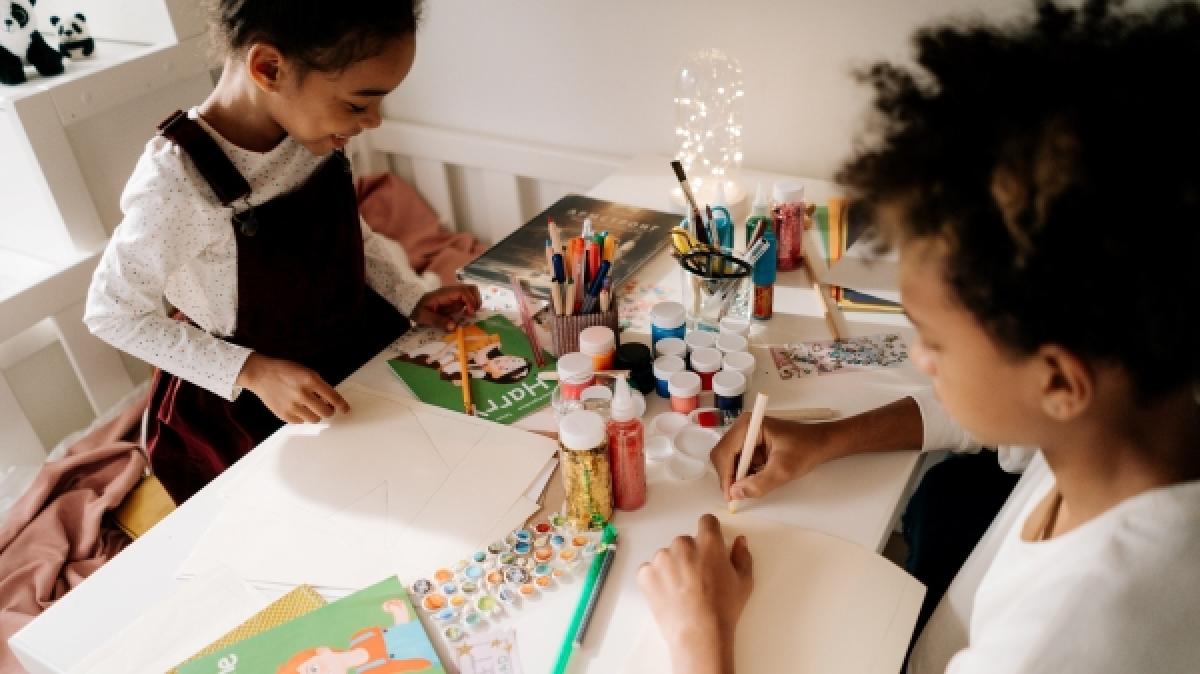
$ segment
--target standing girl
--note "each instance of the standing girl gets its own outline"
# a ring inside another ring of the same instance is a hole
[[[84,321],[96,336],[160,368],[152,382],[147,448],[155,474],[176,502],[182,502],[284,423],[312,422],[350,408],[333,387],[409,328],[410,320],[453,329],[456,316],[476,310],[481,302],[474,286],[452,286],[426,293],[420,285],[404,282],[383,241],[360,220],[348,163],[342,150],[352,136],[380,124],[382,99],[405,78],[413,64],[418,13],[414,2],[363,0],[350,11],[330,11],[328,3],[309,0],[212,0],[213,31],[226,55],[217,87],[199,107],[170,116],[148,144],[121,198],[124,217],[103,255],[90,288]],[[163,298],[179,311],[173,320],[163,308]]]

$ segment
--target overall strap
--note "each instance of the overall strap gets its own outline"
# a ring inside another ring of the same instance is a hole
[[[184,111],[178,110],[157,126],[160,133],[177,144],[189,155],[197,169],[208,183],[222,204],[228,208],[233,202],[247,198],[253,189],[214,140],[199,123],[191,118]],[[257,231],[257,221],[251,208],[235,215],[234,219],[244,234],[251,236]]]

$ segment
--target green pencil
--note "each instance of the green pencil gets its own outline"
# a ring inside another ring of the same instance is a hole
[[[585,619],[590,619],[590,612],[595,607],[602,569],[606,570],[609,566],[604,563],[613,555],[613,545],[617,536],[617,529],[610,523],[605,525],[602,536],[603,550],[593,558],[586,581],[581,591],[577,605],[565,635],[552,674],[565,674],[577,645],[577,636]]]

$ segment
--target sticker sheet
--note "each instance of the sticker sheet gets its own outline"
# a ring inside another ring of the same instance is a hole
[[[833,340],[805,342],[771,347],[770,351],[781,379],[787,380],[812,376],[861,371],[870,369],[894,367],[909,361],[908,347],[897,333],[870,336]]]
[[[513,629],[494,631],[476,636],[462,644],[455,647],[455,653],[461,674],[522,674],[522,668],[516,645],[516,634]]]

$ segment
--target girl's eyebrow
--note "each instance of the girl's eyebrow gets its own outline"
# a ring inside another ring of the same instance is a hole
[[[366,97],[375,97],[387,95],[389,92],[384,90],[371,88],[364,89],[361,89],[353,92],[354,95]]]

